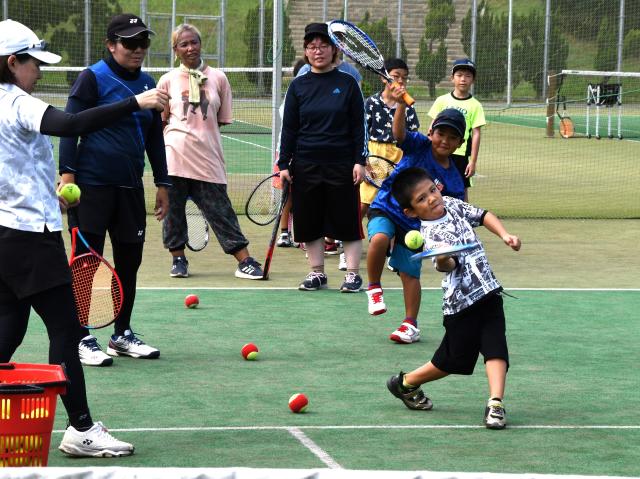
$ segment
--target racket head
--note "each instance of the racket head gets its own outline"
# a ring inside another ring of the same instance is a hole
[[[426,258],[443,255],[452,255],[456,253],[467,251],[471,250],[475,248],[480,244],[476,243],[478,242],[468,243],[469,244],[456,245],[432,249],[423,251],[412,255],[410,259],[413,261],[419,261]]]
[[[191,251],[197,252],[202,250],[207,246],[209,239],[209,226],[200,209],[190,197],[185,204],[185,213],[187,224],[188,239],[186,245]]]
[[[82,325],[90,329],[97,329],[105,327],[113,323],[120,313],[123,304],[122,285],[115,271],[107,261],[95,253],[90,252],[74,257],[70,265],[72,277],[72,287],[79,320]]]
[[[396,163],[389,159],[378,155],[368,155],[365,165],[365,181],[375,187],[380,188],[382,184],[390,175],[396,167]]]
[[[283,194],[283,185],[280,183],[279,172],[271,175],[263,179],[255,186],[248,199],[245,205],[245,213],[249,220],[260,226],[265,226],[270,224],[276,219]]]
[[[574,136],[574,125],[570,117],[564,116],[560,119],[559,128],[559,132],[562,137],[566,139],[570,138]]]
[[[384,66],[384,59],[375,43],[367,34],[352,23],[342,20],[332,20],[328,26],[328,32],[331,40],[343,53],[363,67],[381,75],[390,82],[393,82]]]
[[[279,223],[283,212],[284,207],[287,202],[290,193],[289,184],[285,179],[282,183],[281,195],[280,199],[274,220],[275,220],[272,230],[272,232],[265,259],[263,266],[263,275],[262,280],[268,280],[269,278],[270,267],[280,227]]]

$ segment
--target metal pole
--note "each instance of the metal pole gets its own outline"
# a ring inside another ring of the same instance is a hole
[[[397,19],[396,47],[396,57],[401,59],[401,47],[402,37],[401,33],[402,29],[402,8],[403,4],[402,0],[398,0]]]
[[[90,65],[91,61],[91,50],[90,46],[91,30],[91,0],[85,0],[84,17],[84,65],[86,66]]]
[[[280,53],[282,49],[282,40],[283,30],[282,25],[283,21],[282,14],[282,0],[273,0],[273,34],[272,89],[272,123],[271,150],[273,155],[277,151],[281,125],[281,119],[279,113],[279,109],[281,100],[282,62],[282,57]]]
[[[328,13],[328,0],[323,0],[323,15],[322,13],[323,22],[325,22],[327,21]]]
[[[616,71],[622,71],[623,54],[624,34],[625,5],[625,0],[620,0],[619,13],[619,25],[618,40],[617,63]]]
[[[3,20],[9,19],[8,18],[8,0],[3,0]]]
[[[508,53],[507,64],[507,106],[511,106],[512,84],[512,47],[513,13],[513,0],[509,0],[508,5],[508,48],[507,55]]]
[[[220,0],[220,20],[219,43],[219,67],[224,67],[226,60],[226,0]]]
[[[262,68],[264,65],[264,55],[265,17],[264,0],[260,0],[259,5],[259,21],[258,56],[259,54],[258,63],[258,67]],[[258,72],[258,91],[261,95],[263,92],[263,72]]]
[[[147,23],[148,25],[147,12],[147,0],[140,0],[140,17],[146,25]]]
[[[176,0],[172,0],[171,21],[171,28],[170,33],[175,32],[176,24]],[[168,43],[169,67],[173,66],[173,47],[171,39],[171,33],[168,39]]]
[[[470,59],[475,62],[476,60],[476,54],[477,32],[477,0],[472,0],[471,21],[471,25],[470,48]]]
[[[549,63],[550,30],[551,24],[551,9],[550,4],[551,0],[546,0],[545,23],[544,44],[543,59],[542,92],[542,98],[547,98],[547,82]]]
[[[343,20],[347,21],[348,19],[348,0],[344,0],[343,9],[344,11]]]

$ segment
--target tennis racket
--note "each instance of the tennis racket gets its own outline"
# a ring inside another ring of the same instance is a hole
[[[209,228],[206,220],[200,209],[191,198],[188,198],[185,206],[185,211],[187,224],[188,238],[186,245],[190,250],[195,252],[203,250],[207,245],[209,241]]]
[[[560,100],[563,104],[563,113],[561,114],[559,110],[559,103],[556,104],[556,112],[560,120],[559,125],[559,132],[562,137],[566,139],[570,138],[574,136],[574,126],[573,122],[570,117],[566,113],[566,97],[563,96]]]
[[[70,267],[72,275],[72,287],[79,319],[82,325],[91,329],[98,329],[109,325],[115,321],[121,310],[123,302],[122,286],[119,278],[112,266],[99,254],[89,246],[76,226],[72,230],[72,251],[70,261]],[[89,252],[76,256],[76,248],[78,238]]]
[[[261,180],[255,187],[251,193],[245,205],[245,213],[249,220],[260,226],[265,226],[271,224],[276,218],[281,210],[280,206],[283,194],[283,189],[280,184],[279,171]]]
[[[289,183],[285,180],[283,180],[280,200],[276,214],[274,218],[275,222],[269,244],[263,268],[263,280],[267,280],[269,275],[270,267],[280,227],[280,218],[281,218],[283,209],[289,196]]]
[[[365,181],[375,187],[380,188],[382,184],[390,175],[396,167],[396,163],[384,157],[376,155],[369,155],[366,160],[365,169]]]
[[[411,260],[415,261],[419,261],[426,258],[443,255],[452,255],[455,253],[466,251],[476,248],[478,245],[478,243],[474,242],[466,244],[449,246],[425,250],[419,253],[415,254],[411,256]]]
[[[329,35],[333,43],[344,53],[353,60],[366,69],[379,75],[390,83],[395,83],[384,66],[384,59],[378,48],[374,42],[367,34],[351,23],[341,20],[334,20],[329,23],[328,30]],[[415,101],[408,93],[404,93],[403,99],[407,106],[413,105]]]

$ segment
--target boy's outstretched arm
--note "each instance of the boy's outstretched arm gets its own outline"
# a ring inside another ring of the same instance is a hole
[[[484,217],[483,224],[487,229],[502,239],[507,246],[511,247],[514,251],[519,251],[521,246],[521,240],[515,235],[508,233],[499,219],[496,215],[490,212],[487,212]]]
[[[390,97],[398,104],[394,116],[392,126],[392,133],[394,138],[398,144],[402,144],[406,137],[406,104],[405,104],[402,96],[406,91],[404,87],[400,85],[392,84],[390,87]]]

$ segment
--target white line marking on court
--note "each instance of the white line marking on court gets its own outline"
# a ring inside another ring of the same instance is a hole
[[[342,466],[335,461],[328,453],[321,448],[297,427],[288,428],[288,432],[322,461],[326,465],[331,469],[342,469]]]
[[[178,432],[243,431],[272,431],[281,430],[289,432],[294,429],[303,430],[362,430],[391,429],[399,430],[414,429],[421,429],[425,430],[438,429],[484,429],[485,425],[323,425],[314,426],[222,426],[188,427],[140,428],[108,428],[112,432]],[[640,430],[640,425],[507,425],[508,429],[577,430]],[[54,430],[53,433],[64,433],[66,430]]]
[[[271,151],[271,147],[267,147],[250,142],[242,140],[225,135],[221,135],[223,138],[241,143],[253,146],[254,147]]]

